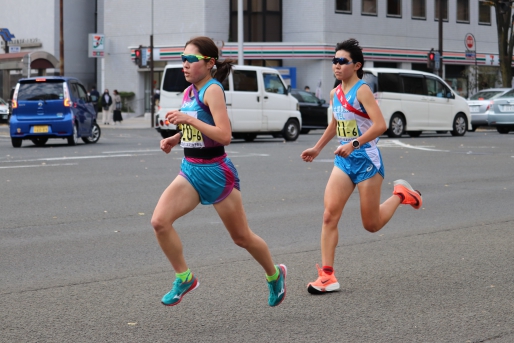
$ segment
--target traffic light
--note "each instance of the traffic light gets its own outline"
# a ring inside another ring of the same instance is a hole
[[[427,54],[427,67],[429,70],[433,70],[435,66],[435,53],[433,49]]]
[[[136,49],[135,50],[135,54],[134,63],[139,67],[141,67],[142,59],[142,51],[141,47]]]

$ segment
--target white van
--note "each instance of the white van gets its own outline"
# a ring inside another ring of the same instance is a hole
[[[225,90],[227,109],[232,128],[232,136],[236,139],[240,138],[249,141],[253,141],[257,135],[271,134],[275,137],[283,136],[285,140],[293,141],[298,138],[301,128],[301,117],[298,102],[290,93],[278,71],[272,68],[236,65],[222,84]],[[185,79],[182,69],[182,64],[169,64],[165,67],[160,92],[160,108],[155,119],[156,129],[165,138],[176,133],[176,126],[165,121],[165,116],[168,111],[181,108],[183,92],[190,85]]]
[[[384,117],[387,127],[387,136],[397,138],[406,132],[412,137],[417,137],[424,131],[436,131],[442,134],[450,131],[453,136],[463,136],[471,127],[471,120],[469,107],[466,100],[457,94],[439,77],[433,74],[419,71],[388,68],[364,68],[363,80],[370,86]]]

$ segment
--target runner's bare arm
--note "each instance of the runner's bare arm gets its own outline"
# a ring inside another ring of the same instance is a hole
[[[384,133],[386,129],[386,124],[382,113],[369,87],[360,87],[357,92],[357,100],[363,105],[373,124],[362,136],[358,138],[359,143],[362,145],[366,143],[375,139]]]

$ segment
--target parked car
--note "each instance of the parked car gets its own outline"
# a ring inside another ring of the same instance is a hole
[[[327,110],[329,106],[325,100],[317,98],[313,93],[296,89],[292,89],[290,94],[298,100],[300,113],[302,118],[302,124],[301,133],[308,133],[312,129],[325,129],[328,125],[328,114]]]
[[[290,94],[290,90],[285,84],[277,69],[264,67],[236,65],[226,79],[222,82],[225,92],[227,109],[232,129],[232,138],[252,141],[259,135],[272,135],[276,137],[282,136],[286,141],[293,141],[298,138],[302,124],[301,115],[299,111],[298,101]],[[164,138],[176,133],[177,127],[165,120],[165,115],[169,110],[180,108],[183,100],[183,92],[189,85],[184,76],[182,64],[170,64],[165,67],[160,92],[160,108],[155,118],[156,129]]]
[[[497,131],[501,134],[507,134],[511,131],[514,131],[514,89],[512,89],[497,98],[493,100],[493,103],[490,108],[486,113],[488,117],[488,124],[492,126],[496,126]]]
[[[78,79],[67,77],[54,77],[23,78],[18,81],[12,98],[12,114],[10,120],[10,134],[13,147],[21,147],[22,141],[28,139],[38,146],[43,146],[51,138],[57,138],[66,139],[69,145],[76,145],[80,137],[86,143],[95,143],[100,139],[101,131],[96,121],[96,112],[85,88]]]
[[[482,126],[488,126],[488,116],[486,113],[490,108],[493,102],[492,100],[499,97],[512,89],[513,88],[491,88],[489,89],[485,89],[478,92],[472,96],[467,101],[470,109],[471,121],[471,125],[472,127],[470,131],[475,131],[477,127]]]
[[[436,131],[441,134],[450,131],[453,136],[463,136],[471,126],[471,119],[468,105],[465,99],[457,94],[439,77],[433,74],[419,71],[389,68],[364,68],[363,80],[367,82],[374,94],[386,122],[387,128],[386,132],[389,137],[398,138],[405,132],[412,137],[418,137],[424,131]]]
[[[9,108],[9,104],[1,98],[0,99],[0,122],[8,122],[9,118],[9,112],[10,114]]]

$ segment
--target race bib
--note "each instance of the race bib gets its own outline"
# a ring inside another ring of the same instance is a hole
[[[337,120],[337,136],[340,138],[351,138],[353,139],[359,137],[358,129],[357,127],[357,123],[355,119],[351,119],[353,120]]]
[[[188,124],[181,124],[180,126],[183,134],[181,141],[181,146],[185,148],[201,148],[205,147],[203,137],[200,131],[194,127]],[[195,118],[197,118],[197,111],[182,111],[182,112]]]

